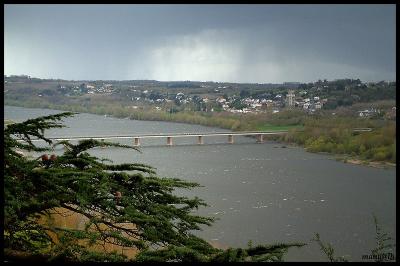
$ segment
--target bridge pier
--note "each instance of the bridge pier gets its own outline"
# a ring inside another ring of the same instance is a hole
[[[168,146],[172,146],[173,145],[172,141],[172,137],[167,137],[167,144]]]
[[[140,146],[140,138],[134,138],[134,146]]]
[[[234,141],[234,136],[250,136],[255,137],[258,143],[262,143],[268,140],[270,135],[279,135],[288,133],[287,129],[286,131],[269,131],[229,132],[210,132],[182,133],[178,133],[154,134],[132,135],[94,136],[91,137],[87,136],[61,137],[54,137],[49,139],[60,141],[64,140],[71,141],[77,141],[81,140],[94,139],[98,140],[100,144],[106,140],[113,139],[127,139],[133,141],[133,146],[141,146],[141,139],[150,138],[167,138],[167,145],[172,147],[173,143],[172,138],[175,137],[186,137],[197,138],[197,144],[204,144],[204,137],[219,136],[228,136],[228,143],[233,145]],[[360,128],[356,129],[353,129],[353,132],[364,131],[371,131],[370,128]],[[34,139],[31,141],[43,141],[40,139]],[[19,141],[25,141],[20,139],[16,139]],[[104,144],[100,146],[105,147]]]

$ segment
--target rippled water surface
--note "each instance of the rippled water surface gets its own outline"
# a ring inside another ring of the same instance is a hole
[[[335,255],[346,255],[351,261],[361,261],[361,256],[370,254],[370,250],[375,247],[375,230],[372,214],[376,215],[382,227],[394,238],[396,233],[395,202],[396,191],[395,168],[387,169],[378,169],[365,166],[347,164],[336,161],[330,156],[308,153],[298,147],[283,148],[281,144],[269,141],[258,145],[252,137],[235,137],[235,145],[227,144],[227,137],[204,137],[204,145],[197,145],[197,138],[193,137],[174,139],[174,146],[170,147],[166,146],[166,139],[146,139],[141,141],[141,153],[134,151],[116,148],[110,149],[96,149],[91,152],[98,156],[110,158],[116,162],[137,162],[149,164],[156,167],[159,176],[176,177],[200,183],[203,187],[182,193],[203,198],[210,206],[199,210],[200,214],[219,218],[213,226],[204,228],[198,235],[221,247],[232,246],[245,247],[250,239],[255,244],[281,242],[309,242],[317,231],[323,241],[330,242],[335,248]],[[227,130],[187,124],[119,119],[89,114],[80,114],[64,120],[68,128],[51,130],[47,136],[84,136],[173,133],[182,132],[219,132]],[[315,261],[326,260],[314,242],[300,249],[294,248],[284,258],[288,261]],[[19,121],[61,111],[42,109],[34,109],[5,106],[5,118]],[[132,140],[120,140],[121,143],[131,144]]]

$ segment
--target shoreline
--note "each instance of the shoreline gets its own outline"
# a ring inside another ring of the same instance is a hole
[[[383,161],[369,161],[360,159],[356,157],[350,157],[350,155],[342,154],[337,154],[325,152],[313,152],[307,151],[307,149],[303,147],[305,151],[312,153],[320,154],[323,155],[336,156],[336,158],[331,158],[344,163],[346,163],[356,165],[360,165],[365,166],[382,169],[389,169],[393,167],[396,168],[396,163],[394,163]],[[302,147],[303,146],[295,145],[298,147]]]
[[[357,165],[362,165],[371,167],[375,168],[384,169],[389,169],[393,167],[396,168],[396,164],[394,163],[387,162],[371,161],[365,161],[358,159],[352,158],[354,159],[347,159],[345,158],[340,160],[346,163]]]
[[[382,161],[367,161],[363,160],[353,157],[345,157],[350,155],[341,154],[337,154],[325,152],[312,152],[308,151],[306,147],[294,143],[277,140],[272,140],[280,144],[284,144],[285,147],[290,145],[291,146],[299,147],[303,148],[307,152],[321,154],[333,156],[339,156],[335,159],[344,163],[348,163],[356,165],[362,165],[382,169],[387,169],[392,167],[396,167],[396,164],[394,163]],[[239,131],[226,128],[219,126],[206,125],[194,123],[190,123],[182,121],[155,120],[136,119],[132,119],[132,118],[128,116],[124,117],[117,117],[108,113],[107,116],[119,119],[127,119],[141,121],[154,121],[163,122],[180,123],[192,125],[196,125],[210,127],[218,128],[219,129],[230,130],[234,132],[238,132]],[[64,112],[68,110],[52,109],[40,107],[27,107],[19,105],[5,104],[11,106],[25,108],[43,109],[54,110]],[[89,112],[81,112],[91,114],[97,115],[101,115],[100,114]]]

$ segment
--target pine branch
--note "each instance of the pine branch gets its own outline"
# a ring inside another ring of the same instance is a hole
[[[44,130],[48,129],[57,128],[61,128],[65,126],[57,121],[59,121],[66,117],[70,117],[78,113],[66,112],[62,113],[41,117],[33,119],[29,119],[21,123],[16,123],[8,125],[6,129],[4,129],[4,135],[7,136],[15,135],[21,138],[28,143],[30,147],[35,146],[31,141],[31,136],[37,137],[35,138],[40,139],[45,141],[51,145],[52,141],[44,136]]]
[[[376,235],[375,240],[376,238],[376,248],[375,248],[371,250],[372,256],[373,254],[376,259],[374,260],[377,262],[389,261],[391,260],[387,259],[385,255],[390,251],[392,251],[395,246],[395,244],[391,243],[392,238],[388,236],[389,235],[385,232],[383,230],[379,224],[376,215],[373,214],[373,218],[375,227]]]
[[[79,261],[83,260],[104,261],[114,261],[127,260],[122,256],[110,253],[102,254],[91,251],[77,240],[81,240],[89,244],[109,243],[125,247],[135,247],[140,251],[136,261],[241,261],[245,260],[262,261],[280,261],[288,248],[297,244],[276,245],[244,249],[231,249],[227,251],[214,248],[205,241],[192,235],[191,231],[200,229],[200,225],[211,225],[216,219],[193,214],[193,210],[207,205],[202,199],[174,195],[175,189],[190,189],[201,186],[197,183],[173,178],[161,178],[156,175],[156,169],[148,165],[135,163],[106,164],[104,160],[91,155],[89,150],[99,147],[115,147],[139,150],[135,147],[90,139],[73,144],[66,141],[60,141],[53,146],[64,145],[65,151],[61,156],[43,156],[33,159],[28,158],[18,153],[16,149],[36,151],[45,151],[32,143],[31,137],[42,139],[51,145],[51,141],[43,136],[44,130],[63,126],[57,122],[62,118],[73,114],[65,113],[29,120],[19,124],[10,125],[4,132],[5,137],[4,184],[5,203],[4,210],[5,216],[4,227],[10,235],[6,247],[16,248],[19,231],[24,231],[25,222],[29,220],[29,227],[35,225],[42,236],[50,237],[46,232],[51,231],[57,235],[60,243],[53,243],[50,253],[51,260],[61,259]],[[38,224],[29,219],[53,212],[57,208],[64,208],[89,219],[83,231]],[[27,144],[16,141],[14,135],[20,135]],[[26,243],[31,241],[28,236]]]
[[[327,256],[331,263],[332,262],[346,262],[347,260],[343,257],[335,257],[334,254],[334,248],[329,243],[325,244],[320,240],[320,236],[317,232],[315,235],[315,238],[311,240],[318,242],[317,243],[319,244],[320,248],[325,255]]]

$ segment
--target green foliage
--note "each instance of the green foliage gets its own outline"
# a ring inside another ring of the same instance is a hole
[[[392,242],[393,239],[385,232],[382,229],[378,222],[377,217],[373,214],[373,219],[375,227],[376,235],[375,237],[376,241],[376,247],[371,250],[371,255],[362,255],[366,258],[372,257],[376,262],[385,262],[392,261],[393,257],[387,255],[396,253],[394,250],[395,246]],[[335,251],[333,247],[330,243],[323,243],[320,238],[320,234],[316,233],[314,238],[311,240],[317,242],[322,252],[326,255],[330,262],[349,262],[344,256],[338,257],[334,255]]]
[[[264,131],[270,131],[277,130],[275,131],[286,130],[297,129],[302,130],[303,128],[303,126],[299,125],[272,125],[268,123],[263,125],[262,125],[257,128],[257,130]]]
[[[19,224],[14,225],[13,228],[23,228],[23,230],[16,230],[15,233],[10,234],[10,231],[6,230],[5,229],[4,234],[5,246],[16,246],[23,250],[27,250],[33,253],[40,253],[38,254],[46,253],[50,250],[51,246],[51,240],[41,227],[34,223],[21,221]]]
[[[234,100],[230,105],[229,103],[230,107],[235,109],[240,110],[247,107],[247,105],[246,104],[242,103],[240,99],[238,99]]]
[[[390,241],[394,240],[385,232],[383,230],[379,224],[376,216],[374,214],[373,216],[376,233],[376,246],[377,247],[372,250],[371,251],[372,255],[376,258],[375,261],[378,262],[391,261],[385,255],[389,252],[393,252],[395,245]]]
[[[137,261],[161,262],[165,261],[194,262],[271,262],[283,261],[283,256],[290,247],[301,247],[306,244],[300,243],[264,245],[259,245],[255,247],[250,246],[247,248],[228,248],[227,250],[223,250],[214,248],[206,242],[192,235],[187,239],[184,247],[170,246],[166,249],[154,251],[146,251],[139,254]],[[199,250],[203,251],[199,254],[197,251]]]
[[[303,131],[296,130],[292,130],[285,136],[280,137],[280,140],[296,143],[300,145],[304,145],[307,150],[313,152],[325,152],[337,154],[345,154],[358,157],[365,160],[392,162],[396,162],[396,153],[395,149],[396,141],[396,129],[395,122],[386,120],[383,124],[377,121],[367,121],[354,118],[319,118],[315,119],[306,119]],[[370,132],[360,132],[356,133],[351,130],[357,127],[370,127],[374,130]]]
[[[327,256],[330,262],[347,262],[347,260],[343,257],[335,257],[334,253],[334,249],[330,243],[328,243],[324,244],[320,239],[320,236],[317,232],[313,241],[317,242],[320,247],[321,251]]]
[[[127,257],[125,255],[117,253],[116,251],[108,252],[95,251],[87,249],[87,245],[81,244],[77,241],[82,239],[89,238],[93,244],[95,241],[94,234],[89,235],[85,232],[73,230],[64,229],[59,235],[60,242],[52,249],[51,254],[48,260],[50,262],[64,261],[87,262],[87,261],[94,262],[122,262],[127,261]]]
[[[124,261],[128,259],[120,254],[94,251],[89,248],[98,243],[103,245],[112,244],[124,247],[136,248],[139,252],[136,261],[240,261],[244,258],[257,261],[280,261],[289,247],[303,245],[298,243],[267,246],[247,249],[230,249],[226,251],[214,248],[207,242],[191,234],[192,230],[200,230],[200,225],[211,225],[214,218],[195,215],[193,211],[206,204],[202,199],[174,195],[175,188],[191,189],[199,186],[199,184],[174,178],[161,178],[156,176],[155,168],[147,165],[131,163],[111,164],[90,154],[88,150],[98,147],[119,147],[137,149],[129,146],[93,140],[82,140],[77,145],[64,141],[54,143],[43,135],[46,129],[63,127],[58,121],[74,114],[70,113],[61,113],[10,125],[4,129],[4,152],[4,222],[5,248],[44,255],[52,260],[60,261]],[[61,207],[88,218],[84,229],[63,228],[44,223],[38,223],[39,216],[49,214]],[[32,136],[55,146],[63,144],[65,151],[61,156],[47,158],[43,157],[31,158],[21,155],[15,149],[37,152],[50,151],[51,147],[39,148],[32,143]],[[57,235],[58,242],[50,237],[50,233]]]

